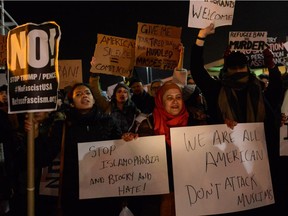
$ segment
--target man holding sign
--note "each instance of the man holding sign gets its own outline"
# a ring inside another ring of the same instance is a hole
[[[264,122],[266,140],[271,171],[273,180],[276,181],[275,171],[278,169],[275,166],[278,159],[278,148],[274,145],[279,143],[279,124],[277,114],[281,114],[275,112],[281,103],[281,94],[282,90],[281,75],[277,67],[273,63],[273,54],[267,49],[263,51],[264,57],[264,61],[269,70],[270,83],[266,91],[263,93],[260,82],[255,75],[250,72],[246,56],[240,52],[232,52],[224,59],[224,66],[222,70],[222,76],[221,80],[214,80],[208,73],[204,67],[203,62],[203,51],[206,37],[215,33],[215,27],[213,23],[208,26],[200,30],[196,42],[192,48],[191,61],[191,73],[196,83],[203,92],[206,98],[210,115],[214,123],[219,124],[225,123],[232,129],[239,123]]]

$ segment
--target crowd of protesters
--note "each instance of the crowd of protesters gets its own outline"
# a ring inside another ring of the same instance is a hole
[[[273,61],[273,55],[269,49],[263,51],[265,65],[269,71],[269,85],[264,86],[259,77],[251,72],[246,56],[240,52],[230,52],[225,55],[224,64],[221,75],[218,79],[211,77],[205,68],[203,58],[205,39],[216,32],[213,23],[199,31],[197,38],[191,49],[191,63],[190,72],[187,76],[186,85],[180,86],[170,81],[154,80],[150,86],[150,91],[146,91],[141,80],[137,77],[132,77],[128,83],[120,82],[115,86],[111,100],[103,96],[100,81],[100,75],[91,73],[89,83],[76,83],[62,98],[62,104],[57,111],[35,113],[32,121],[27,120],[27,115],[12,115],[7,113],[7,86],[1,86],[0,91],[0,116],[1,120],[0,141],[1,146],[0,183],[0,215],[21,216],[25,215],[27,211],[27,194],[26,190],[27,170],[26,162],[27,132],[34,128],[35,149],[36,209],[36,215],[56,215],[60,212],[63,216],[92,214],[110,216],[118,216],[125,206],[136,216],[175,216],[175,204],[172,162],[170,128],[175,127],[220,124],[225,124],[232,129],[239,123],[264,122],[265,134],[275,199],[275,204],[240,212],[231,213],[228,215],[254,215],[279,213],[288,209],[285,201],[288,197],[287,174],[279,171],[283,161],[279,154],[280,143],[279,130],[285,116],[281,115],[281,106],[284,99],[284,86],[280,71]],[[121,138],[128,142],[139,137],[154,135],[165,135],[169,186],[170,193],[164,195],[100,198],[83,200],[79,200],[79,189],[77,144],[82,142],[112,140]],[[62,174],[60,179],[59,194],[60,200],[53,199],[51,205],[45,207],[46,201],[39,196],[39,186],[42,168],[49,165],[56,157],[60,157],[60,170]]]

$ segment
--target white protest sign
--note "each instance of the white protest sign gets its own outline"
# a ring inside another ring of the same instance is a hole
[[[259,207],[275,203],[274,198],[267,153],[263,123],[243,123],[237,125],[233,130],[224,125],[197,126],[176,128],[171,128],[171,133],[173,168],[176,208],[177,215],[186,216],[219,214],[240,211]]]
[[[231,31],[233,32],[229,32],[229,46],[231,51],[240,51],[245,54],[248,60],[249,64],[249,66],[253,68],[258,67],[262,67],[264,64],[262,51],[267,48],[267,35],[268,33],[264,31]]]
[[[262,51],[266,48],[265,44],[267,43],[267,35],[268,33],[264,31],[233,31],[229,32],[229,45],[231,50],[246,51]]]
[[[285,47],[286,51],[288,51],[288,42],[286,42],[282,45]]]
[[[78,83],[83,82],[82,69],[82,60],[78,59],[80,60],[59,60],[59,72],[60,82],[59,89],[63,89],[68,86],[73,86],[74,84],[80,82]]]
[[[135,140],[128,142],[121,140],[78,143],[79,173],[79,185],[80,183],[79,195],[80,199],[84,199],[106,197],[133,196],[161,194],[169,193],[167,166],[165,143],[165,138],[163,134],[158,136],[153,136],[141,137]]]
[[[194,1],[196,0],[190,0],[189,12],[188,23],[188,27],[197,28],[203,28],[207,27],[210,23],[214,23],[215,27],[217,27],[227,25],[232,25],[233,17],[234,16],[235,0],[227,1],[214,1],[200,0]]]
[[[283,43],[280,38],[276,37],[267,37],[267,44],[268,44],[270,48],[273,53],[274,58],[273,59],[274,63],[277,65],[285,65],[287,56],[287,51],[284,45],[284,41]],[[264,57],[263,58],[264,60]]]

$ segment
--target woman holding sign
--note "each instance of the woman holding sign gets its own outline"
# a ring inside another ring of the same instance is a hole
[[[78,148],[78,143],[108,140],[121,139],[121,131],[119,125],[114,121],[112,117],[101,113],[95,106],[95,100],[89,85],[82,83],[76,83],[68,94],[68,97],[71,109],[67,113],[65,123],[55,124],[52,130],[50,139],[46,141],[53,143],[58,143],[59,147],[61,144],[60,189],[61,206],[64,216],[77,215],[90,215],[92,212],[94,215],[117,216],[121,210],[121,204],[117,198],[79,199],[79,173]]]
[[[169,185],[170,193],[162,196],[161,211],[160,216],[171,216],[175,215],[174,189],[173,182],[172,160],[171,149],[170,128],[175,127],[188,126],[188,119],[189,115],[186,109],[182,96],[182,92],[180,87],[176,84],[172,82],[165,82],[157,92],[155,99],[155,108],[153,112],[154,122],[154,131],[156,135],[165,135],[167,160],[168,165]]]
[[[134,122],[137,115],[140,114],[140,110],[139,110],[131,99],[130,91],[129,87],[125,84],[120,82],[115,86],[110,102],[100,93],[102,92],[100,84],[100,76],[95,73],[90,73],[89,82],[94,95],[97,102],[98,107],[99,107],[106,113],[112,116],[117,123],[121,126],[121,132],[124,133],[129,132]]]

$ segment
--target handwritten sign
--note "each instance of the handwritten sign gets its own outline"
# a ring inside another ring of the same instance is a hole
[[[79,175],[80,189],[79,193],[80,199],[98,198],[103,197],[135,196],[144,195],[163,194],[169,192],[168,183],[167,165],[165,145],[165,139],[164,134],[160,136],[142,137],[132,141],[126,142],[122,140],[106,141],[82,143],[78,143]]]
[[[59,86],[60,89],[64,89],[67,86],[72,86],[76,83],[81,82],[83,82],[82,71],[82,61],[80,60],[59,60],[59,75],[60,79]]]
[[[169,26],[153,24],[143,23],[138,22],[138,29],[136,39],[135,64],[135,66],[142,67],[150,67],[158,69],[167,70],[173,70],[178,65],[179,57],[179,45],[181,42],[181,34],[182,28],[180,27]]]
[[[267,153],[263,123],[244,123],[238,125],[232,130],[225,125],[196,126],[190,127],[172,128],[171,133],[174,183],[175,191],[176,211],[177,215],[185,216],[217,214],[240,211],[260,207],[274,203],[274,197]]]
[[[231,51],[240,51],[245,54],[248,59],[250,65],[249,66],[253,68],[258,67],[264,66],[263,55],[262,53],[265,48],[266,50],[267,38],[267,32],[259,31],[261,32],[255,31],[232,31],[234,32],[229,32],[229,44]]]
[[[58,72],[58,53],[60,37],[61,33],[60,28],[55,22],[46,22],[39,25],[30,23],[19,26],[8,32],[7,45],[8,81],[8,113],[17,113],[31,111],[52,111],[57,109],[57,97],[59,73]]]
[[[233,17],[234,16],[235,0],[216,1],[200,0],[194,1],[196,0],[190,0],[189,13],[188,23],[188,27],[199,28],[203,28],[207,27],[210,23],[214,23],[215,27],[217,27],[227,25],[232,25]]]
[[[119,76],[131,77],[134,66],[135,54],[135,39],[130,39],[112,36],[100,34],[98,34],[97,39],[97,43],[95,47],[94,55],[95,61],[92,65],[90,70],[91,72],[107,74]]]

